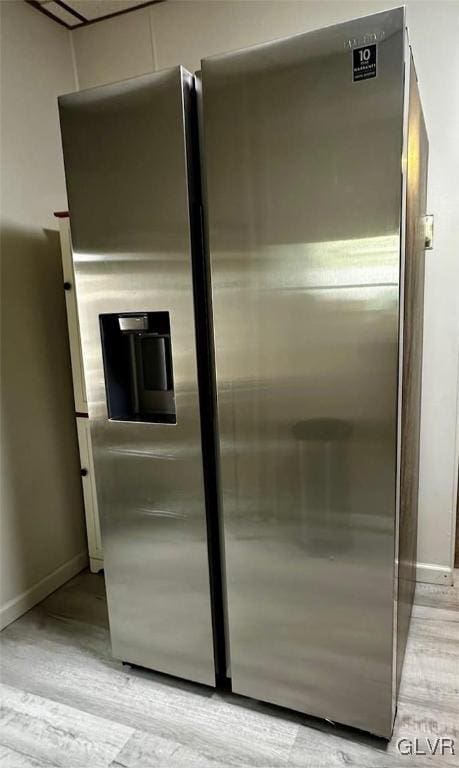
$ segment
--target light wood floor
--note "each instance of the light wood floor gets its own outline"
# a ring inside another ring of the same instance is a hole
[[[141,670],[125,667],[111,658],[103,576],[84,572],[3,631],[1,641],[2,712],[0,722],[0,765],[4,768],[38,768],[52,765],[67,768],[220,768],[227,767],[282,768],[354,766],[361,768],[442,767],[459,766],[459,589],[419,584],[408,645],[394,736],[389,744],[375,738],[229,694],[216,693],[211,690]],[[427,750],[426,737],[448,736],[456,740],[456,756],[402,756],[397,749],[398,738],[418,739],[419,749]]]

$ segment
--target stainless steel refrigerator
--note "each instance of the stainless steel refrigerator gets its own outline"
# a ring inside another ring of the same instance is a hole
[[[60,112],[85,372],[98,501],[101,518],[112,649],[118,659],[214,686],[219,670],[219,554],[216,548],[212,425],[211,421],[205,275],[201,239],[201,213],[193,77],[180,66],[169,70],[61,97]]]
[[[414,590],[419,452],[427,142],[416,78],[406,34],[404,9],[399,9],[205,60],[198,80],[180,67],[60,98],[60,111],[98,500],[101,516],[113,654],[119,659],[211,685],[230,677],[234,692],[390,737]]]
[[[405,28],[403,7],[357,20],[202,61],[202,125],[212,289],[220,450],[228,670],[235,692],[390,737],[414,587],[419,443],[427,138]]]

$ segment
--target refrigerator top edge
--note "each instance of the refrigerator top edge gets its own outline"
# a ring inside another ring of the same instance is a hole
[[[115,95],[119,95],[133,85],[139,86],[142,81],[148,86],[152,83],[167,82],[178,76],[183,80],[190,81],[194,78],[193,74],[180,64],[175,66],[119,80],[82,89],[58,96],[58,105],[63,106],[69,103],[77,103],[83,99],[87,101],[91,96],[98,100],[103,96]]]
[[[241,70],[247,72],[247,60],[251,59],[255,69],[258,62],[265,69],[269,63],[273,68],[279,65],[294,64],[296,60],[302,61],[306,58],[313,58],[317,55],[324,56],[324,45],[330,54],[374,43],[381,42],[406,27],[406,6],[402,6],[310,30],[297,33],[228,52],[205,57],[201,61],[201,68],[203,75],[209,69],[216,73],[226,73],[227,64],[231,67],[231,73],[238,74],[238,59],[241,59]]]

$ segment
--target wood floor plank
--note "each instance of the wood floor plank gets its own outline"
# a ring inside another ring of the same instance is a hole
[[[0,744],[0,765],[4,768],[53,768],[55,764],[38,760],[26,754],[18,752]]]
[[[108,628],[108,616],[104,577],[102,573],[92,574],[86,571],[74,578],[58,590],[53,593],[40,604],[40,610],[44,616],[57,616],[63,619],[68,618],[72,620]]]
[[[415,601],[415,605],[420,606],[428,606],[436,610],[445,608],[459,614],[459,577],[458,579],[459,570],[457,570],[454,585],[450,586],[422,583],[416,584]]]
[[[309,729],[301,729],[291,754],[288,768],[428,768],[457,768],[456,757],[450,755],[420,756],[401,754],[397,748],[398,735],[386,746],[383,742],[378,744],[376,740],[372,743],[359,735],[354,736],[349,733],[335,735],[330,731],[313,731]],[[427,751],[427,744],[425,738],[419,736],[418,748]],[[414,739],[414,735],[406,734],[410,739]]]
[[[28,756],[37,761],[59,766],[71,766],[75,768],[106,768],[133,734],[133,730],[102,717],[97,717],[42,697],[2,684],[0,688],[1,701],[0,716],[0,741],[3,746]]]
[[[229,764],[210,759],[190,748],[172,741],[153,736],[145,733],[137,732],[127,743],[110,768],[148,768],[187,768],[226,768]]]
[[[417,619],[412,621],[405,660],[399,697],[399,708],[404,705],[420,706],[426,708],[430,707],[444,712],[447,717],[455,718],[459,724],[459,624],[447,621],[428,621]]]

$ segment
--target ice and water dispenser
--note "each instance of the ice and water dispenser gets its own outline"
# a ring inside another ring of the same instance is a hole
[[[176,424],[176,413],[174,392],[170,320],[168,312],[141,312],[139,313],[120,313],[100,315],[100,323],[108,414],[110,419],[117,420]]]

